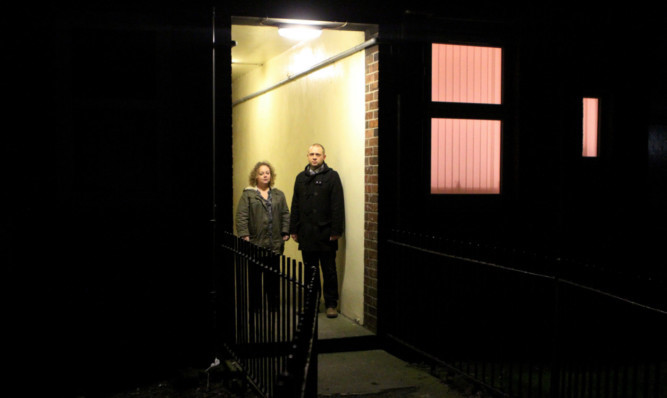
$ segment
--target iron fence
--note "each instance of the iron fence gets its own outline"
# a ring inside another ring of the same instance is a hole
[[[222,283],[219,296],[220,308],[219,321],[223,348],[237,362],[257,391],[265,397],[315,397],[317,385],[317,357],[315,349],[319,292],[319,275],[317,270],[306,271],[302,263],[254,245],[225,231],[221,238],[220,279]]]
[[[555,257],[517,250],[511,250],[392,230],[383,264],[384,289],[391,294],[384,294],[383,329],[389,340],[457,374],[471,379],[489,391],[505,397],[586,398],[662,398],[666,396],[667,313],[661,304],[665,298],[664,284],[657,280],[648,280],[616,274],[605,274],[603,270]]]

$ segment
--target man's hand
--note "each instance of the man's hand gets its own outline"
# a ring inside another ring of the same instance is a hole
[[[341,237],[338,235],[333,235],[331,236],[330,237],[330,241],[334,241],[339,239]]]
[[[286,234],[284,235],[282,235],[282,240],[285,241],[289,240],[290,239],[290,235]]]
[[[249,236],[245,236],[241,237],[241,238],[246,241],[250,241],[250,240]]]
[[[291,238],[296,242],[298,242],[298,235],[296,234],[291,234]]]

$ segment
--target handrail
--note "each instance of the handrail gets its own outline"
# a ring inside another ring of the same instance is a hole
[[[634,306],[643,308],[660,314],[667,315],[667,311],[645,304],[640,303],[637,301],[628,299],[612,293],[580,283],[552,275],[544,273],[533,272],[525,270],[502,265],[491,262],[479,260],[471,257],[452,255],[440,251],[428,249],[398,241],[393,239],[388,239],[387,242],[391,244],[438,256],[461,260],[471,263],[481,264],[490,267],[516,273],[520,273],[550,280],[558,279],[559,283],[567,284],[583,290],[587,290]]]
[[[317,388],[317,354],[315,347],[317,332],[317,318],[319,298],[319,274],[311,271],[311,277],[306,286],[306,293],[304,314],[300,319],[294,346],[296,353],[288,359],[287,370],[278,378],[276,398],[290,398],[316,396]]]
[[[589,264],[559,255],[397,230],[391,230],[382,244],[386,251],[383,264],[384,308],[384,336],[390,347],[410,352],[437,367],[474,381],[478,387],[508,397],[544,396],[562,398],[574,396],[609,398],[621,396],[655,398],[667,392],[667,381],[664,376],[667,353],[664,337],[667,332],[667,314],[664,302],[664,284],[661,278],[632,277],[599,264]]]

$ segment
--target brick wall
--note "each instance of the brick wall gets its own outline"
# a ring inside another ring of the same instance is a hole
[[[378,112],[379,52],[378,45],[366,49],[366,80],[365,97],[366,120],[365,139],[365,188],[364,277],[364,323],[367,328],[375,332],[377,331],[377,263],[378,199]]]

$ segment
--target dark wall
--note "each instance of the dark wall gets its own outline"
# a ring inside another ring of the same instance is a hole
[[[212,173],[212,121],[211,8],[87,7],[18,7],[11,13],[12,47],[4,56],[10,68],[11,119],[2,130],[8,184],[5,193],[9,200],[1,230],[10,243],[2,248],[12,314],[16,316],[16,358],[31,364],[42,362],[47,375],[59,375],[47,387],[81,394],[131,385],[140,379],[159,377],[183,366],[207,366],[212,359],[211,316],[207,295],[211,291],[213,194]]]
[[[383,209],[381,217],[387,227],[504,245],[534,248],[561,255],[574,256],[626,269],[662,272],[655,262],[665,230],[652,220],[664,220],[665,208],[658,204],[666,193],[647,181],[649,174],[654,181],[667,172],[657,159],[666,156],[659,149],[660,133],[653,133],[655,141],[650,170],[648,166],[648,140],[650,125],[664,119],[665,87],[665,81],[659,65],[664,65],[664,41],[656,30],[655,19],[631,10],[609,9],[573,10],[535,6],[505,17],[475,20],[428,13],[405,15],[400,29],[384,31],[390,37],[381,56],[387,61],[381,67],[381,168],[380,195]],[[429,125],[429,91],[424,86],[424,73],[429,71],[430,40],[503,46],[505,57],[502,195],[430,195],[428,191]],[[585,96],[599,97],[601,102],[600,156],[594,159],[581,158],[581,98]]]

